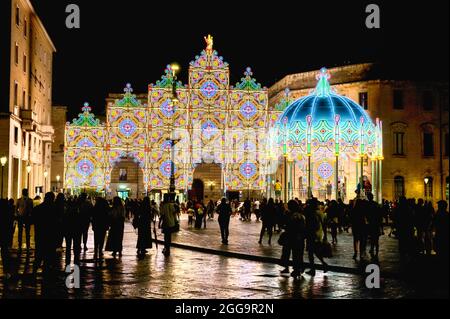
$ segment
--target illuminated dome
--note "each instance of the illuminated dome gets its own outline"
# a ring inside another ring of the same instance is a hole
[[[334,124],[337,114],[342,122],[346,122],[350,121],[358,125],[363,118],[365,123],[373,122],[363,108],[352,100],[344,96],[338,94],[332,90],[328,81],[331,76],[327,73],[327,69],[323,68],[318,76],[318,83],[316,88],[311,94],[296,101],[286,108],[280,119],[281,123],[291,126],[294,122],[301,121],[305,122],[308,116],[311,116],[313,127],[317,123],[323,120]]]
[[[279,117],[275,125],[269,132],[268,147],[269,158],[272,160],[269,172],[275,174],[282,161],[285,168],[289,166],[290,182],[283,187],[287,188],[291,185],[298,185],[298,198],[309,198],[314,194],[320,198],[325,199],[324,191],[333,187],[334,198],[342,198],[358,189],[361,197],[368,192],[372,192],[380,198],[379,174],[381,163],[383,158],[382,123],[378,118],[374,122],[362,107],[352,100],[333,91],[329,83],[330,75],[324,67],[317,76],[318,83],[315,89],[307,96],[299,99],[288,105]],[[294,191],[291,186],[291,196],[285,196],[291,198]],[[374,188],[368,186],[373,182]],[[364,190],[360,191],[363,184]]]

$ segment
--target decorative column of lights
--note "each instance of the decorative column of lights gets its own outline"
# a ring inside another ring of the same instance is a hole
[[[287,125],[288,121],[289,120],[285,117],[283,121],[283,150],[284,166],[283,187],[284,199],[284,203],[286,203],[288,198],[288,188],[287,175],[288,171],[287,164],[288,152],[287,147],[288,129]]]
[[[44,195],[46,192],[46,186],[47,182],[48,172],[46,169],[43,174],[44,178],[44,182],[43,191]]]
[[[364,189],[364,164],[365,152],[364,133],[364,117],[361,117],[360,120],[361,127],[360,130],[360,161],[361,159],[360,166],[360,180],[359,178],[360,186],[360,191],[359,198],[363,198],[365,196],[363,195]]]
[[[378,137],[379,139],[378,130],[378,117],[376,120],[375,139],[375,152],[372,152],[372,156],[370,157],[371,161],[372,181],[372,192],[374,196],[374,200],[378,203],[378,160],[377,155],[379,146],[378,145]]]
[[[336,115],[335,118],[335,199],[338,200],[339,198],[339,191],[338,187],[339,183],[339,165],[340,145],[340,130],[339,125],[340,119],[340,115]]]
[[[32,168],[30,164],[29,163],[26,167],[27,175],[27,188],[29,191],[31,195],[30,188],[30,175]]]
[[[307,167],[307,195],[308,199],[312,198],[312,183],[311,178],[312,180],[311,171],[311,164],[312,148],[311,143],[312,145],[312,117],[313,116],[309,115],[306,117],[307,125],[307,156],[308,160]]]
[[[379,138],[378,139],[378,145],[377,149],[378,157],[378,187],[379,197],[378,199],[380,203],[382,200],[382,161],[384,160],[383,147],[383,125],[382,121],[377,118],[376,120],[377,124],[378,134]]]

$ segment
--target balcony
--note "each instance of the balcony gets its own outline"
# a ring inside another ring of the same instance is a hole
[[[31,110],[29,110],[21,109],[21,116],[20,116],[22,120],[22,127],[25,131],[29,132],[33,132],[36,131],[36,127],[37,125],[36,121],[37,117],[37,114]]]

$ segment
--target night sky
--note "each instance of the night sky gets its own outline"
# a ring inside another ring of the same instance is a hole
[[[188,63],[205,48],[203,37],[210,32],[214,37],[216,50],[231,66],[231,84],[235,84],[241,77],[247,65],[253,68],[254,75],[261,84],[268,87],[288,74],[359,62],[381,62],[401,71],[405,78],[448,79],[449,32],[448,1],[377,1],[270,1],[183,1],[181,5],[174,1],[129,0],[125,1],[91,0],[33,0],[33,4],[57,47],[54,64],[53,105],[67,105],[72,116],[77,114],[83,102],[89,101],[97,114],[103,112],[105,98],[109,92],[121,92],[128,81],[132,84],[136,92],[146,93],[148,84],[156,82],[161,76],[167,64],[176,61],[182,66],[181,79],[187,81]],[[377,3],[381,9],[381,30],[370,30],[365,27],[365,7],[371,3]],[[79,4],[81,11],[81,30],[70,30],[65,27],[66,14],[65,9],[69,3]]]

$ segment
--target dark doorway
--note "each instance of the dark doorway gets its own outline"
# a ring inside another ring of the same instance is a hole
[[[238,200],[239,202],[240,198],[240,192],[238,191],[227,191],[227,199],[230,201]]]
[[[198,179],[194,179],[193,182],[192,186],[192,190],[190,190],[188,195],[190,200],[200,201],[204,199],[204,184],[202,180]]]

